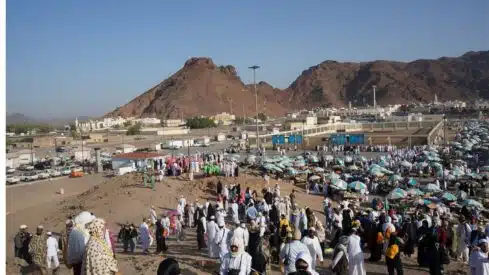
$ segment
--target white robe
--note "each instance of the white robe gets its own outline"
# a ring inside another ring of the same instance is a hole
[[[227,253],[223,259],[222,263],[221,263],[219,275],[227,275],[229,270],[231,269],[235,269],[239,270],[239,275],[246,275],[250,274],[252,270],[251,269],[252,258],[249,254],[245,252],[241,252],[241,254],[234,256],[233,257],[231,253]]]
[[[311,264],[312,269],[315,270],[316,268],[316,261],[318,257],[321,262],[323,261],[322,249],[321,248],[319,240],[315,235],[313,238],[311,238],[307,236],[303,238],[302,238],[301,242],[306,245],[310,253],[312,259]]]
[[[471,271],[470,275],[485,275],[489,274],[489,262],[488,257],[486,254],[479,250],[480,251],[475,251],[471,253],[469,263],[470,271]]]
[[[365,275],[366,271],[364,265],[364,256],[360,246],[360,237],[354,234],[348,237],[349,241],[348,247],[347,249],[348,253],[349,265],[349,275]]]
[[[219,247],[219,256],[222,262],[222,259],[223,261],[225,255],[229,252],[228,248],[229,246],[230,234],[230,230],[224,227],[224,228],[218,230],[216,236],[214,243]]]
[[[142,245],[143,250],[145,251],[149,249],[151,236],[150,237],[150,233],[148,225],[146,223],[142,223],[139,230],[140,232],[140,238]]]
[[[218,247],[216,243],[215,244],[216,233],[217,233],[219,229],[217,225],[214,221],[209,221],[206,226],[208,237],[208,246],[209,248],[208,253],[210,258],[217,258],[218,256]]]
[[[233,238],[238,239],[242,242],[244,248],[248,246],[249,238],[249,233],[247,229],[246,228],[238,227],[234,229],[233,234]]]
[[[232,203],[231,208],[232,213],[232,217],[233,223],[238,224],[239,222],[239,207],[237,203]]]

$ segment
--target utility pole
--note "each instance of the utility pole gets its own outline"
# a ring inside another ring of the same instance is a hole
[[[233,102],[232,98],[229,98],[230,108],[230,115],[234,114],[233,113],[232,102]]]
[[[259,149],[259,135],[258,116],[258,101],[256,85],[256,70],[260,68],[261,67],[257,65],[253,65],[248,68],[253,70],[253,87],[255,95],[255,101],[256,115],[255,119],[256,125],[256,141],[257,149]]]
[[[34,166],[34,162],[33,149],[33,144],[31,141],[30,146],[31,160],[31,165]]]
[[[376,85],[373,85],[373,100],[374,108],[375,110],[377,106],[376,99]]]
[[[243,124],[244,126],[246,121],[244,120],[246,120],[245,117],[245,111],[244,104],[242,104],[243,116]]]

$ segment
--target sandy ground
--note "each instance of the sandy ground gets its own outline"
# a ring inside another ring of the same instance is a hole
[[[69,215],[79,213],[82,209],[93,212],[97,216],[106,219],[112,232],[117,233],[119,229],[118,223],[132,222],[139,225],[144,217],[149,216],[149,206],[154,205],[162,212],[176,207],[179,195],[185,195],[188,203],[198,199],[202,204],[207,199],[214,199],[216,178],[197,179],[191,182],[183,178],[176,178],[168,179],[163,183],[157,184],[155,192],[141,185],[142,180],[140,175],[127,175],[115,178],[106,178],[102,175],[91,175],[83,178],[73,179],[66,178],[51,182],[35,184],[6,189],[7,199],[7,274],[29,274],[29,269],[24,267],[13,260],[13,238],[20,224],[27,224],[31,230],[41,223],[48,231],[59,232],[63,229],[65,220]],[[163,256],[157,255],[143,256],[139,247],[135,254],[122,254],[121,246],[117,243],[117,257],[120,271],[124,274],[155,274],[159,263],[165,257],[174,257],[178,259],[183,269],[183,274],[209,274],[218,269],[218,264],[206,257],[206,251],[197,252],[196,237],[194,229],[186,229],[187,239],[178,244],[172,237],[168,242],[169,252]],[[319,196],[307,195],[299,188],[298,199],[300,206],[308,206],[315,211],[319,218],[324,219],[322,211],[322,202],[323,198]],[[238,179],[230,178],[220,178],[224,183],[239,182],[243,188],[249,187],[258,191],[264,186],[263,180],[255,176],[242,173]],[[405,274],[428,274],[425,269],[418,269],[414,259],[403,258]],[[387,274],[386,266],[384,262],[373,264],[366,262],[367,275]],[[453,262],[447,269],[450,274],[463,274],[462,270],[467,270],[466,266]],[[290,193],[293,187],[290,183],[280,181],[282,196]],[[322,267],[317,268],[320,274],[327,274],[325,267],[329,266],[331,260],[327,259]],[[72,274],[63,264],[59,274]],[[65,195],[55,194],[60,188],[64,188]],[[273,266],[274,274],[279,274],[278,267]],[[276,184],[272,179],[271,184]]]

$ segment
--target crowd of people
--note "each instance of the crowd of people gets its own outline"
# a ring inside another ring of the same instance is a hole
[[[49,268],[55,271],[59,268],[58,252],[61,251],[63,262],[76,274],[118,274],[117,262],[114,256],[116,242],[122,242],[123,252],[132,253],[140,247],[144,254],[150,254],[154,242],[156,255],[169,251],[166,241],[171,234],[178,241],[184,241],[190,229],[196,232],[196,249],[219,263],[219,274],[228,275],[270,274],[272,265],[279,265],[283,274],[313,274],[326,270],[338,275],[366,275],[365,261],[378,262],[384,259],[386,274],[404,274],[403,257],[416,257],[418,266],[428,268],[430,275],[441,275],[451,261],[461,262],[474,275],[489,275],[488,245],[489,225],[481,205],[465,200],[460,210],[455,207],[457,203],[441,192],[454,188],[474,196],[478,187],[486,185],[487,177],[479,177],[470,184],[458,182],[458,174],[476,176],[479,172],[479,166],[448,157],[443,165],[438,153],[448,156],[454,155],[451,146],[399,148],[392,146],[357,147],[357,149],[383,152],[382,157],[359,159],[348,168],[336,159],[323,157],[309,164],[313,168],[321,168],[324,174],[320,178],[320,184],[311,180],[313,172],[307,172],[307,190],[314,190],[306,196],[324,196],[323,211],[325,218],[297,200],[298,185],[290,194],[283,194],[279,184],[272,184],[266,172],[262,190],[253,190],[239,184],[224,184],[216,178],[215,200],[188,202],[184,196],[180,197],[175,211],[166,211],[159,215],[153,205],[140,225],[123,224],[115,240],[103,220],[88,212],[83,212],[66,222],[66,228],[57,239],[48,231],[45,235],[43,226],[38,226],[34,235],[29,234],[26,226],[22,225],[15,239],[15,255],[36,267],[45,274]],[[239,169],[235,161],[227,159],[221,153],[198,156],[199,161],[176,159],[167,163],[172,167],[184,167],[189,174],[195,171],[207,173],[203,166],[210,163],[220,167],[220,173],[227,177],[237,177]],[[421,188],[419,181],[411,182],[410,174],[423,177],[436,187],[425,196],[408,193],[398,198],[389,195],[381,197],[383,190],[380,185],[390,186],[396,192],[405,187]],[[366,181],[365,188],[357,190],[363,195],[352,199],[344,199],[344,191],[356,188],[350,185],[360,180]],[[172,272],[180,272],[173,259],[162,266],[173,265]],[[376,195],[371,201],[371,207],[365,207],[362,203],[369,201],[367,194]],[[338,192],[341,180],[349,187]],[[331,264],[325,265],[325,258],[331,259]],[[369,251],[369,259],[363,257]],[[388,179],[384,174],[393,175]],[[422,203],[413,203],[421,199]]]

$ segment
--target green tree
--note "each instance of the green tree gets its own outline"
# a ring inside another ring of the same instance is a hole
[[[267,116],[263,113],[258,113],[258,119],[263,122],[267,120]],[[253,117],[256,118],[256,116]]]
[[[248,124],[253,122],[253,120],[249,118],[243,117],[236,117],[235,121],[234,122],[239,125],[240,124]]]
[[[75,124],[74,123],[71,123],[70,125],[69,123],[70,131],[77,131],[77,128]]]
[[[131,126],[132,124],[132,122],[131,121],[127,121],[123,123],[123,126],[126,127],[126,128]]]
[[[204,117],[195,117],[187,119],[186,124],[190,129],[194,129],[211,128],[216,127],[216,123],[212,119]]]
[[[140,134],[140,131],[142,127],[141,123],[137,123],[133,125],[127,130],[126,134],[129,135],[136,135]]]

